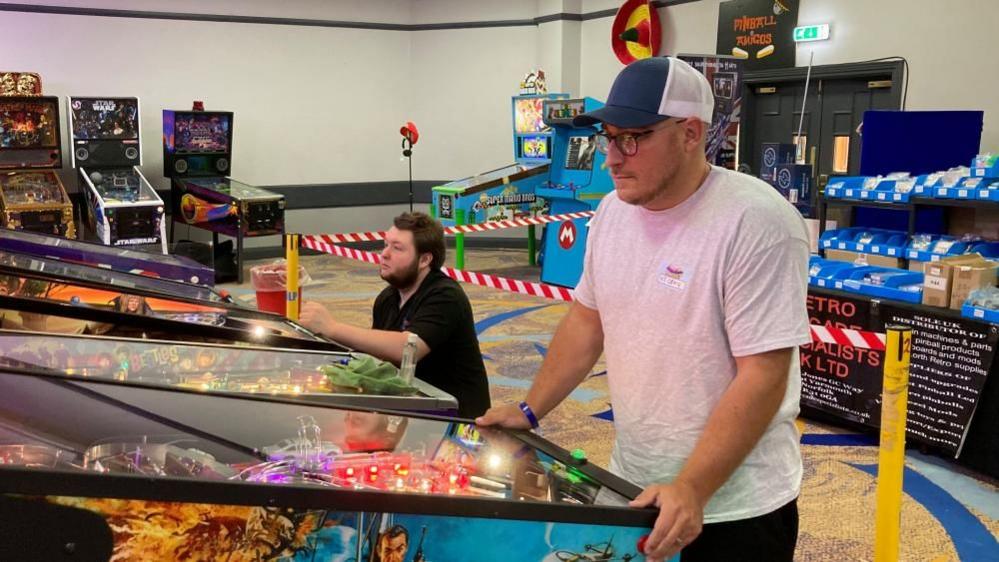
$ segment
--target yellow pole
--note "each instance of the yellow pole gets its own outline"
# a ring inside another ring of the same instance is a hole
[[[299,234],[289,234],[285,236],[287,273],[286,274],[286,316],[292,321],[298,320],[300,303],[299,300]]]
[[[899,557],[901,509],[905,455],[905,436],[907,409],[907,398],[911,345],[911,328],[904,326],[888,326],[887,331],[887,342],[884,365],[878,475],[876,493],[875,562],[897,562]]]

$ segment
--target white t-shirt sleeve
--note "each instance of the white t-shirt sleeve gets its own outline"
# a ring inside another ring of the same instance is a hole
[[[594,285],[595,277],[594,273],[595,269],[593,254],[593,249],[599,235],[599,231],[597,227],[597,220],[600,215],[600,209],[603,209],[604,206],[602,202],[596,215],[592,216],[589,220],[587,239],[584,255],[583,271],[579,282],[574,290],[574,300],[577,302],[590,309],[598,309],[596,297],[596,288]]]
[[[731,353],[735,358],[806,344],[811,341],[806,305],[807,293],[807,264],[809,252],[806,241],[791,237],[754,252],[740,252],[735,255],[724,279],[724,302],[725,326]]]

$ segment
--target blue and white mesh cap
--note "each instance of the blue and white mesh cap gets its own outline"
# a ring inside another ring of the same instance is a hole
[[[624,68],[615,79],[604,107],[578,116],[573,121],[574,126],[590,126],[600,122],[623,128],[645,127],[669,118],[697,118],[706,123],[711,123],[714,105],[714,99],[710,85],[704,75],[685,62],[675,57],[650,57],[633,62]]]

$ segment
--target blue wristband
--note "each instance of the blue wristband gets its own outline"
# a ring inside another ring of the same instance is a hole
[[[531,425],[532,429],[536,429],[539,427],[539,423],[538,419],[528,404],[524,401],[519,403],[519,407]]]

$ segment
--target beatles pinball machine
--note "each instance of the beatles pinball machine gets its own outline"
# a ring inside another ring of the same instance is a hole
[[[0,100],[0,226],[11,229],[32,231],[72,238],[76,237],[73,206],[60,179],[54,170],[61,167],[62,163],[58,98],[47,96],[2,96]]]
[[[450,418],[315,405],[273,397],[221,395],[184,389],[131,385],[115,381],[82,378],[38,369],[0,367],[0,526],[0,557],[10,560],[65,558],[67,552],[86,560],[170,560],[398,562],[624,561],[643,560],[639,545],[655,523],[656,510],[626,507],[641,489],[531,433],[482,428]]]
[[[138,168],[142,161],[139,99],[132,97],[67,97],[73,146],[70,152],[73,167],[78,168],[80,191],[84,194],[86,223],[93,235],[103,244],[115,246],[146,244],[160,244],[163,253],[167,254],[166,226],[163,202]]]

